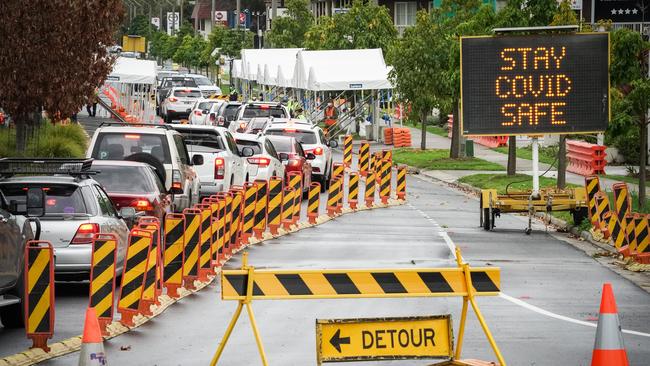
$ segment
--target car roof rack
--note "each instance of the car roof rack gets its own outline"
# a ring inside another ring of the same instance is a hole
[[[163,128],[168,130],[172,130],[172,127],[166,124],[162,124],[142,123],[125,123],[117,121],[113,122],[103,122],[98,126],[101,127],[109,126],[131,127],[150,127]]]
[[[71,158],[2,158],[0,161],[0,177],[10,177],[16,175],[53,175],[57,174],[78,177],[94,175],[99,172],[90,170],[94,159],[90,158],[75,159]]]

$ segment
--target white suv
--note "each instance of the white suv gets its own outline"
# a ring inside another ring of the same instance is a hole
[[[165,188],[173,195],[174,211],[179,212],[199,202],[200,183],[193,165],[203,165],[203,156],[197,155],[190,158],[182,135],[166,125],[128,125],[110,124],[106,127],[103,123],[95,132],[89,145],[86,156],[101,160],[124,160],[137,161],[150,164],[157,172],[165,183]]]
[[[306,121],[298,119],[273,119],[272,123],[266,129],[264,133],[267,135],[277,135],[293,137],[300,143],[306,153],[312,153],[316,156],[310,163],[312,167],[312,180],[320,181],[323,192],[328,187],[332,168],[332,152],[331,147],[335,147],[339,144],[334,140],[327,141],[325,136],[321,128]]]
[[[248,121],[254,118],[275,118],[290,119],[290,114],[287,107],[278,102],[250,102],[248,103],[243,103],[237,113],[236,121]]]
[[[188,119],[192,109],[197,100],[202,99],[202,93],[199,88],[177,87],[173,87],[169,92],[163,101],[160,107],[162,115],[166,123],[171,123],[175,120],[184,119]]]

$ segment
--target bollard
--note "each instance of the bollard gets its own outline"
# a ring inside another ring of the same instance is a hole
[[[612,185],[612,188],[614,195],[615,210],[619,218],[632,213],[631,210],[632,205],[631,201],[631,197],[629,193],[628,187],[626,183],[616,183]]]
[[[24,301],[25,327],[27,338],[32,340],[32,348],[39,348],[46,352],[51,351],[46,341],[53,336],[55,320],[55,300],[53,247],[49,241],[43,241],[31,240],[26,243],[24,254]]]
[[[123,269],[122,275],[120,297],[118,301],[118,311],[121,315],[120,321],[123,325],[130,326],[134,326],[133,317],[139,313],[140,305],[144,288],[144,280],[149,254],[153,240],[151,232],[144,230],[132,229],[129,235],[128,247]]]
[[[271,177],[269,181],[269,193],[268,216],[268,224],[270,231],[272,235],[278,235],[278,229],[281,223],[283,194],[283,181],[281,177]]]
[[[284,187],[284,195],[282,205],[282,218],[281,222],[285,230],[289,230],[293,222],[294,192],[293,188],[289,187]]]
[[[375,189],[376,181],[375,174],[374,170],[370,170],[366,179],[364,196],[366,205],[368,207],[372,207],[374,203],[375,197]]]
[[[607,224],[607,230],[610,234],[610,237],[614,246],[618,250],[627,245],[627,239],[624,228],[618,216],[615,211],[611,211],[604,214],[604,219]]]
[[[327,207],[327,215],[334,218],[337,214],[337,206],[338,200],[337,193],[339,178],[333,178],[330,182],[328,191],[327,204],[326,209]]]
[[[216,269],[219,265],[218,259],[219,251],[219,247],[220,229],[219,225],[220,213],[220,206],[219,204],[220,200],[215,196],[211,196],[211,197],[203,199],[203,203],[210,205],[211,215],[211,230],[212,234],[211,243],[211,253],[210,264],[212,272],[216,274]]]
[[[105,336],[109,335],[105,327],[113,321],[113,314],[116,272],[117,248],[118,238],[113,234],[94,234],[92,242],[91,265],[91,271],[89,285],[89,307],[95,308],[98,318],[101,333]]]
[[[331,178],[330,179],[332,180],[344,175],[344,165],[341,163],[334,163],[333,165]]]
[[[228,192],[221,192],[216,195],[221,198],[224,206],[222,214],[223,220],[223,234],[221,239],[222,243],[221,252],[221,260],[225,261],[229,259],[231,254],[230,241],[230,228],[232,217],[232,195]]]
[[[255,218],[254,220],[255,224],[253,229],[255,237],[258,239],[262,239],[264,231],[266,230],[267,215],[268,197],[268,185],[267,181],[263,180],[256,180],[254,182],[257,186],[257,197],[255,209]]]
[[[345,176],[343,175],[338,178],[337,177],[336,188],[335,198],[336,200],[336,211],[339,216],[342,212],[343,207],[344,187],[344,182]]]
[[[650,234],[648,224],[648,215],[635,213],[634,215],[635,231],[636,244],[635,253],[630,253],[635,256],[637,253],[641,253],[645,252],[648,248],[650,244]]]
[[[625,229],[628,241],[628,245],[621,248],[619,251],[621,253],[626,257],[630,256],[632,253],[636,252],[637,240],[635,230],[635,225],[633,213],[625,216],[625,220],[626,224]]]
[[[383,204],[387,204],[390,197],[391,183],[391,177],[392,173],[391,168],[391,163],[387,160],[382,160],[381,168],[381,172],[380,195],[381,201]]]
[[[587,195],[588,211],[590,222],[594,222],[595,217],[596,213],[596,207],[595,196],[597,192],[600,192],[600,187],[599,180],[598,176],[589,176],[585,178],[585,186]]]
[[[295,225],[300,219],[302,196],[303,191],[302,186],[302,182],[303,178],[301,173],[297,172],[289,172],[289,183],[290,187],[294,190],[293,199],[293,215],[292,220]]]
[[[396,186],[397,198],[400,200],[405,200],[406,194],[406,177],[407,169],[405,165],[401,165],[398,167],[397,174],[397,182]]]
[[[361,144],[359,148],[358,167],[360,175],[366,177],[368,173],[369,168],[370,146],[368,142],[364,140]]]
[[[165,215],[165,222],[164,226],[165,232],[165,243],[163,264],[164,268],[164,285],[167,290],[167,295],[173,298],[179,298],[178,290],[182,285],[182,280],[184,256],[184,243],[185,221],[185,216],[181,214],[175,214],[171,213]]]
[[[354,172],[349,174],[348,191],[348,204],[351,209],[356,210],[358,202],[359,180],[359,173]]]
[[[202,282],[206,282],[209,280],[208,275],[210,275],[212,271],[212,265],[211,261],[212,253],[211,246],[212,248],[212,230],[211,223],[212,215],[211,206],[206,204],[198,204],[194,206],[201,211],[200,237],[199,254],[199,259],[198,280]]]
[[[150,308],[151,305],[159,303],[157,298],[159,294],[157,292],[157,280],[159,280],[158,261],[159,224],[156,218],[152,218],[154,221],[147,222],[139,219],[137,228],[141,230],[150,231],[152,238],[152,243],[149,251],[144,279],[144,287],[140,304],[140,313],[148,316],[152,315]]]
[[[183,279],[184,287],[191,290],[195,289],[194,282],[198,276],[198,265],[199,249],[201,233],[201,211],[193,208],[187,208],[183,210],[183,212],[186,218],[186,228],[184,242],[185,242],[184,255],[185,260],[183,268]]]
[[[219,216],[217,225],[218,229],[218,243],[217,245],[218,249],[216,255],[216,260],[220,266],[225,260],[224,248],[225,244],[226,230],[225,224],[226,216],[226,198],[219,198]]]
[[[244,187],[233,186],[231,189],[232,201],[231,205],[232,209],[232,219],[230,229],[230,243],[232,249],[239,249],[245,244],[242,238],[242,222],[244,203]]]
[[[316,182],[311,183],[308,198],[307,216],[310,224],[316,224],[316,221],[319,215],[320,191],[321,187],[320,188],[320,183]]]
[[[374,153],[375,159],[373,166],[373,170],[375,173],[376,180],[376,184],[377,186],[381,185],[382,170],[383,164],[382,157],[382,151]]]
[[[344,140],[343,159],[343,163],[345,167],[351,168],[352,162],[352,155],[353,139],[352,135],[345,135]]]
[[[592,216],[592,225],[596,228],[600,229],[605,236],[605,240],[609,238],[609,234],[606,230],[605,222],[604,218],[604,214],[610,211],[609,203],[609,199],[606,193],[602,192],[597,192],[594,197],[596,210],[596,214]]]
[[[392,150],[390,149],[383,149],[381,153],[381,160],[386,161],[388,161],[392,166]]]
[[[253,230],[255,222],[255,211],[257,198],[257,194],[258,186],[253,183],[248,182],[244,184],[245,189],[244,208],[243,218],[242,241],[247,242],[253,234]]]

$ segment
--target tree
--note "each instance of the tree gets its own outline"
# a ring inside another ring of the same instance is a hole
[[[36,129],[43,109],[53,116],[67,117],[77,112],[95,92],[110,72],[114,61],[108,54],[107,46],[114,44],[113,36],[121,23],[124,12],[121,0],[92,0],[80,1],[58,0],[35,0],[26,2],[19,0],[2,0],[0,4],[0,35],[3,50],[0,54],[0,73],[3,77],[3,84],[0,90],[0,105],[15,119],[17,128],[16,149],[18,153],[24,153],[29,133]],[[93,21],[82,21],[91,15]]]
[[[221,54],[231,57],[240,57],[241,50],[247,48],[252,48],[253,44],[254,34],[246,30],[236,29],[228,29],[226,34],[223,40],[221,50]]]
[[[305,40],[305,35],[309,29],[313,24],[313,16],[309,8],[309,2],[305,0],[287,0],[286,5],[287,11],[287,15],[273,20],[272,28],[268,36],[268,39],[273,47],[278,48],[302,48]]]
[[[313,26],[305,35],[305,47],[312,49],[354,49],[381,48],[386,55],[390,46],[396,40],[397,32],[387,8],[383,6],[376,5],[371,2],[366,3],[361,0],[355,0],[347,13],[336,14],[332,17],[324,17],[320,19],[320,23]]]

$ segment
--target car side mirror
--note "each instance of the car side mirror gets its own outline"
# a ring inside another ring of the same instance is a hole
[[[210,111],[209,109],[206,109],[202,110],[202,113],[207,115],[208,113],[209,115]]]
[[[45,194],[42,188],[32,187],[34,188],[28,188],[27,193],[26,206],[26,210],[27,216],[34,217],[39,217],[45,215]]]
[[[312,160],[316,159],[316,155],[312,153],[306,153],[306,155],[305,156],[307,160]]]
[[[280,159],[280,160],[284,161],[289,160],[289,156],[288,153],[279,153],[278,155]]]
[[[196,154],[198,155],[193,155],[192,160],[192,165],[197,166],[203,165],[204,163],[204,159],[202,155],[200,155]]]
[[[124,219],[132,219],[136,217],[136,212],[135,208],[131,207],[122,207],[120,210],[120,216]]]
[[[328,144],[329,147],[334,148],[338,147],[339,144],[338,143],[335,139],[333,139],[329,141]]]
[[[253,148],[249,147],[245,147],[242,149],[242,153],[243,157],[250,157],[254,155],[254,151]]]

